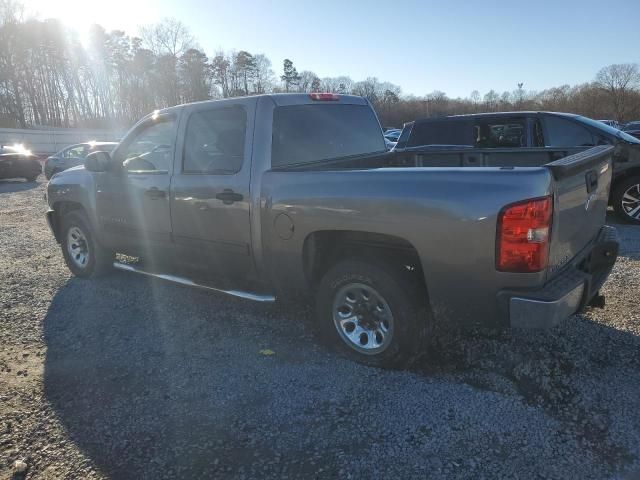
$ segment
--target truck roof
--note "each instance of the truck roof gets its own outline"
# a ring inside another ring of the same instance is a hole
[[[268,97],[278,106],[297,105],[323,103],[336,103],[343,104],[368,105],[367,99],[359,96],[342,94],[329,94],[335,95],[336,99],[326,100],[314,100],[311,93],[276,93],[274,94],[267,94],[244,96],[207,100],[188,103],[157,110],[152,114],[159,114],[177,111],[184,108],[195,104],[199,105],[209,103],[215,104],[226,103],[235,103],[253,100],[262,97]]]
[[[435,121],[441,121],[445,119],[470,119],[480,117],[499,117],[508,116],[531,115],[536,115],[543,114],[570,117],[577,117],[578,115],[562,112],[540,111],[509,111],[505,112],[489,112],[466,114],[453,115],[441,117],[420,118],[415,120],[414,123],[419,123]]]

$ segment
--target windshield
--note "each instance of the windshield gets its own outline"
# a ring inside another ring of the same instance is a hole
[[[640,144],[640,140],[620,130],[602,122],[590,119],[591,118],[580,116],[575,117],[580,121],[607,133],[607,134],[615,136],[629,143]]]

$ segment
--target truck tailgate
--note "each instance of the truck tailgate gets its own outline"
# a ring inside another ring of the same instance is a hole
[[[582,251],[596,236],[605,222],[608,203],[608,198],[612,175],[612,160],[613,146],[598,146],[553,162],[545,166],[551,170],[554,180],[554,208],[547,277],[550,277]]]

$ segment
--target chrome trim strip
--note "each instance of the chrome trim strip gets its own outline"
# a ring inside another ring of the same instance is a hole
[[[158,274],[146,271],[135,267],[131,265],[125,264],[118,262],[114,262],[113,266],[117,269],[141,274],[184,285],[209,290],[228,295],[258,302],[275,302],[275,296],[271,295],[263,295],[236,290],[225,290],[196,283],[186,278],[167,274]]]

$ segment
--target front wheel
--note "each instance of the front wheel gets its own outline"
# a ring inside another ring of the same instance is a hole
[[[640,176],[634,176],[624,180],[614,187],[612,194],[612,203],[617,216],[622,220],[629,223],[640,224]]]
[[[85,214],[79,211],[73,211],[63,216],[61,227],[61,245],[64,258],[69,270],[76,276],[83,278],[97,277],[106,274],[113,268],[114,253],[102,247],[95,239],[88,220]]]
[[[326,273],[321,282],[316,297],[316,311],[319,331],[323,338],[341,352],[356,361],[370,366],[394,368],[401,366],[420,353],[430,321],[427,314],[425,293],[408,273],[394,267],[357,260],[345,260],[337,264]]]

